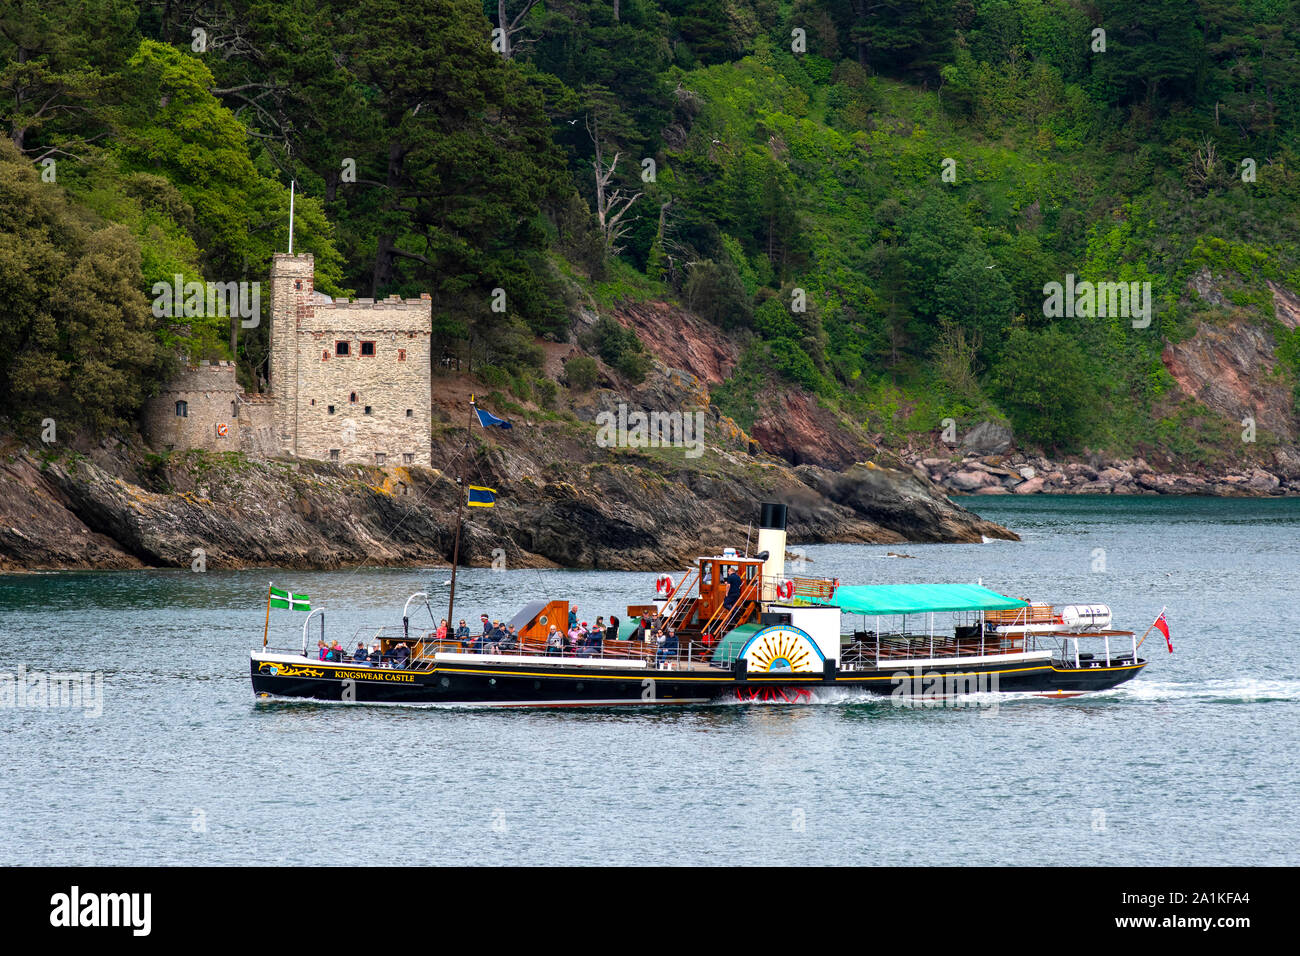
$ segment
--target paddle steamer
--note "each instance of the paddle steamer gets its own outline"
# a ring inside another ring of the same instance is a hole
[[[360,628],[345,646],[379,644],[385,658],[378,662],[323,661],[308,654],[308,618],[300,648],[255,647],[250,662],[253,691],[259,696],[370,703],[524,706],[678,705],[725,701],[801,701],[834,690],[862,691],[908,699],[960,699],[982,693],[1025,692],[1061,697],[1108,689],[1132,678],[1146,665],[1135,632],[1111,629],[1110,610],[1100,605],[1053,606],[1012,597],[972,584],[841,585],[837,580],[785,575],[786,506],[763,504],[755,555],[742,550],[702,557],[680,576],[660,575],[653,600],[629,605],[618,634],[592,647],[550,654],[545,641],[551,626],[568,627],[569,602],[545,599],[528,602],[510,622],[519,632],[519,645],[505,652],[438,636],[411,623],[410,609],[424,594],[408,598],[400,626]],[[670,649],[642,640],[637,625],[642,618],[661,621],[677,635],[677,647]]]

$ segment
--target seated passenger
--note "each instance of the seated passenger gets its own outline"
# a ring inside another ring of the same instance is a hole
[[[326,661],[329,649],[328,645],[322,640],[318,640],[318,659],[321,661]]]
[[[658,650],[655,657],[657,663],[676,659],[679,644],[675,633],[670,629],[659,632]]]
[[[402,642],[393,651],[392,658],[394,666],[399,667],[404,667],[410,659],[410,650],[406,642]]]
[[[358,642],[356,649],[352,656],[352,661],[359,663],[368,663],[368,654],[365,646],[363,642]]]
[[[441,643],[447,639],[449,632],[449,625],[447,619],[442,619],[436,631],[436,640]]]
[[[562,634],[555,625],[551,625],[548,634],[546,642],[546,654],[549,656],[558,656],[562,654],[564,649],[564,638]]]
[[[343,661],[345,657],[345,652],[340,643],[336,640],[332,642],[326,657],[326,660],[333,662],[339,663]]]
[[[617,640],[619,636],[619,626],[620,622],[617,616],[611,615],[609,623],[605,635],[605,640]]]
[[[509,625],[505,636],[497,645],[498,650],[502,652],[510,652],[518,649],[519,645],[519,638],[515,628]]]
[[[370,663],[375,666],[379,666],[382,662],[383,657],[380,645],[377,641],[372,646],[369,658]]]
[[[466,621],[462,619],[459,624],[454,634],[455,639],[462,642],[468,641],[470,637],[470,631],[466,625]]]

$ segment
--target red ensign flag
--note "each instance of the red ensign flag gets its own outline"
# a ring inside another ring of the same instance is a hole
[[[1165,612],[1162,611],[1153,626],[1160,630],[1165,636],[1169,652],[1172,654],[1173,652],[1171,639]]]

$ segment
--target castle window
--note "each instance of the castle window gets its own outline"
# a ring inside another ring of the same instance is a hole
[[[310,400],[310,404],[311,406],[315,406],[316,402],[314,398]]]
[[[322,361],[328,361],[329,357],[329,353],[326,349],[322,354]]]
[[[414,458],[413,453],[403,453],[403,460],[404,464],[413,464]]]
[[[238,417],[238,410],[236,401],[232,400],[231,405],[231,413],[232,417]]]
[[[386,461],[386,454],[382,453],[375,453],[375,462],[377,466],[381,466],[385,465]]]
[[[360,355],[363,357],[373,357],[375,354],[375,341],[361,341],[360,346]]]
[[[302,285],[302,280],[295,280],[295,290],[301,290],[303,286]]]
[[[357,394],[354,392],[350,393],[349,402],[353,404],[357,403]]]
[[[350,353],[350,345],[349,341],[339,340],[341,341],[336,341],[336,347],[335,354],[338,356],[348,356]]]
[[[364,415],[372,415],[372,406],[364,406]]]
[[[335,406],[330,405],[327,412],[329,415],[333,415],[335,412]]]
[[[411,409],[406,409],[406,417],[410,418],[413,417],[413,410]]]
[[[330,460],[333,462],[339,462],[339,449],[330,449]]]
[[[406,361],[406,349],[398,349],[398,361]]]
[[[175,413],[177,417],[188,417],[188,403],[182,400],[175,403]]]

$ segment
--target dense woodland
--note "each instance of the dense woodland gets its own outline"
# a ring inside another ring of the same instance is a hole
[[[1279,373],[1294,386],[1300,367],[1300,335],[1275,322],[1266,281],[1300,291],[1296,212],[1300,189],[1300,4],[1286,0],[540,0],[4,0],[0,15],[0,341],[0,414],[22,429],[47,416],[91,433],[125,428],[177,359],[237,355],[249,388],[265,373],[266,325],[245,331],[224,317],[156,319],[148,290],[178,273],[191,280],[266,280],[271,253],[285,249],[290,180],[297,181],[295,249],[316,254],[319,289],[339,295],[433,294],[436,348],[467,356],[490,385],[545,404],[557,390],[542,374],[539,341],[568,339],[578,301],[676,300],[736,338],[743,357],[713,399],[742,423],[772,382],[802,388],[889,442],[938,429],[940,420],[1009,419],[1023,441],[1054,451],[1162,449],[1193,459],[1211,459],[1238,427],[1180,399],[1159,357],[1165,342],[1188,338],[1207,309],[1186,287],[1202,269],[1225,277],[1226,308],[1261,317],[1278,343]],[[1045,317],[1043,285],[1070,275],[1095,281],[1150,281],[1155,314],[1149,329],[1134,329],[1127,318]],[[645,374],[648,356],[636,336],[605,318],[581,342],[630,381]],[[493,311],[493,289],[505,289],[506,311]]]

